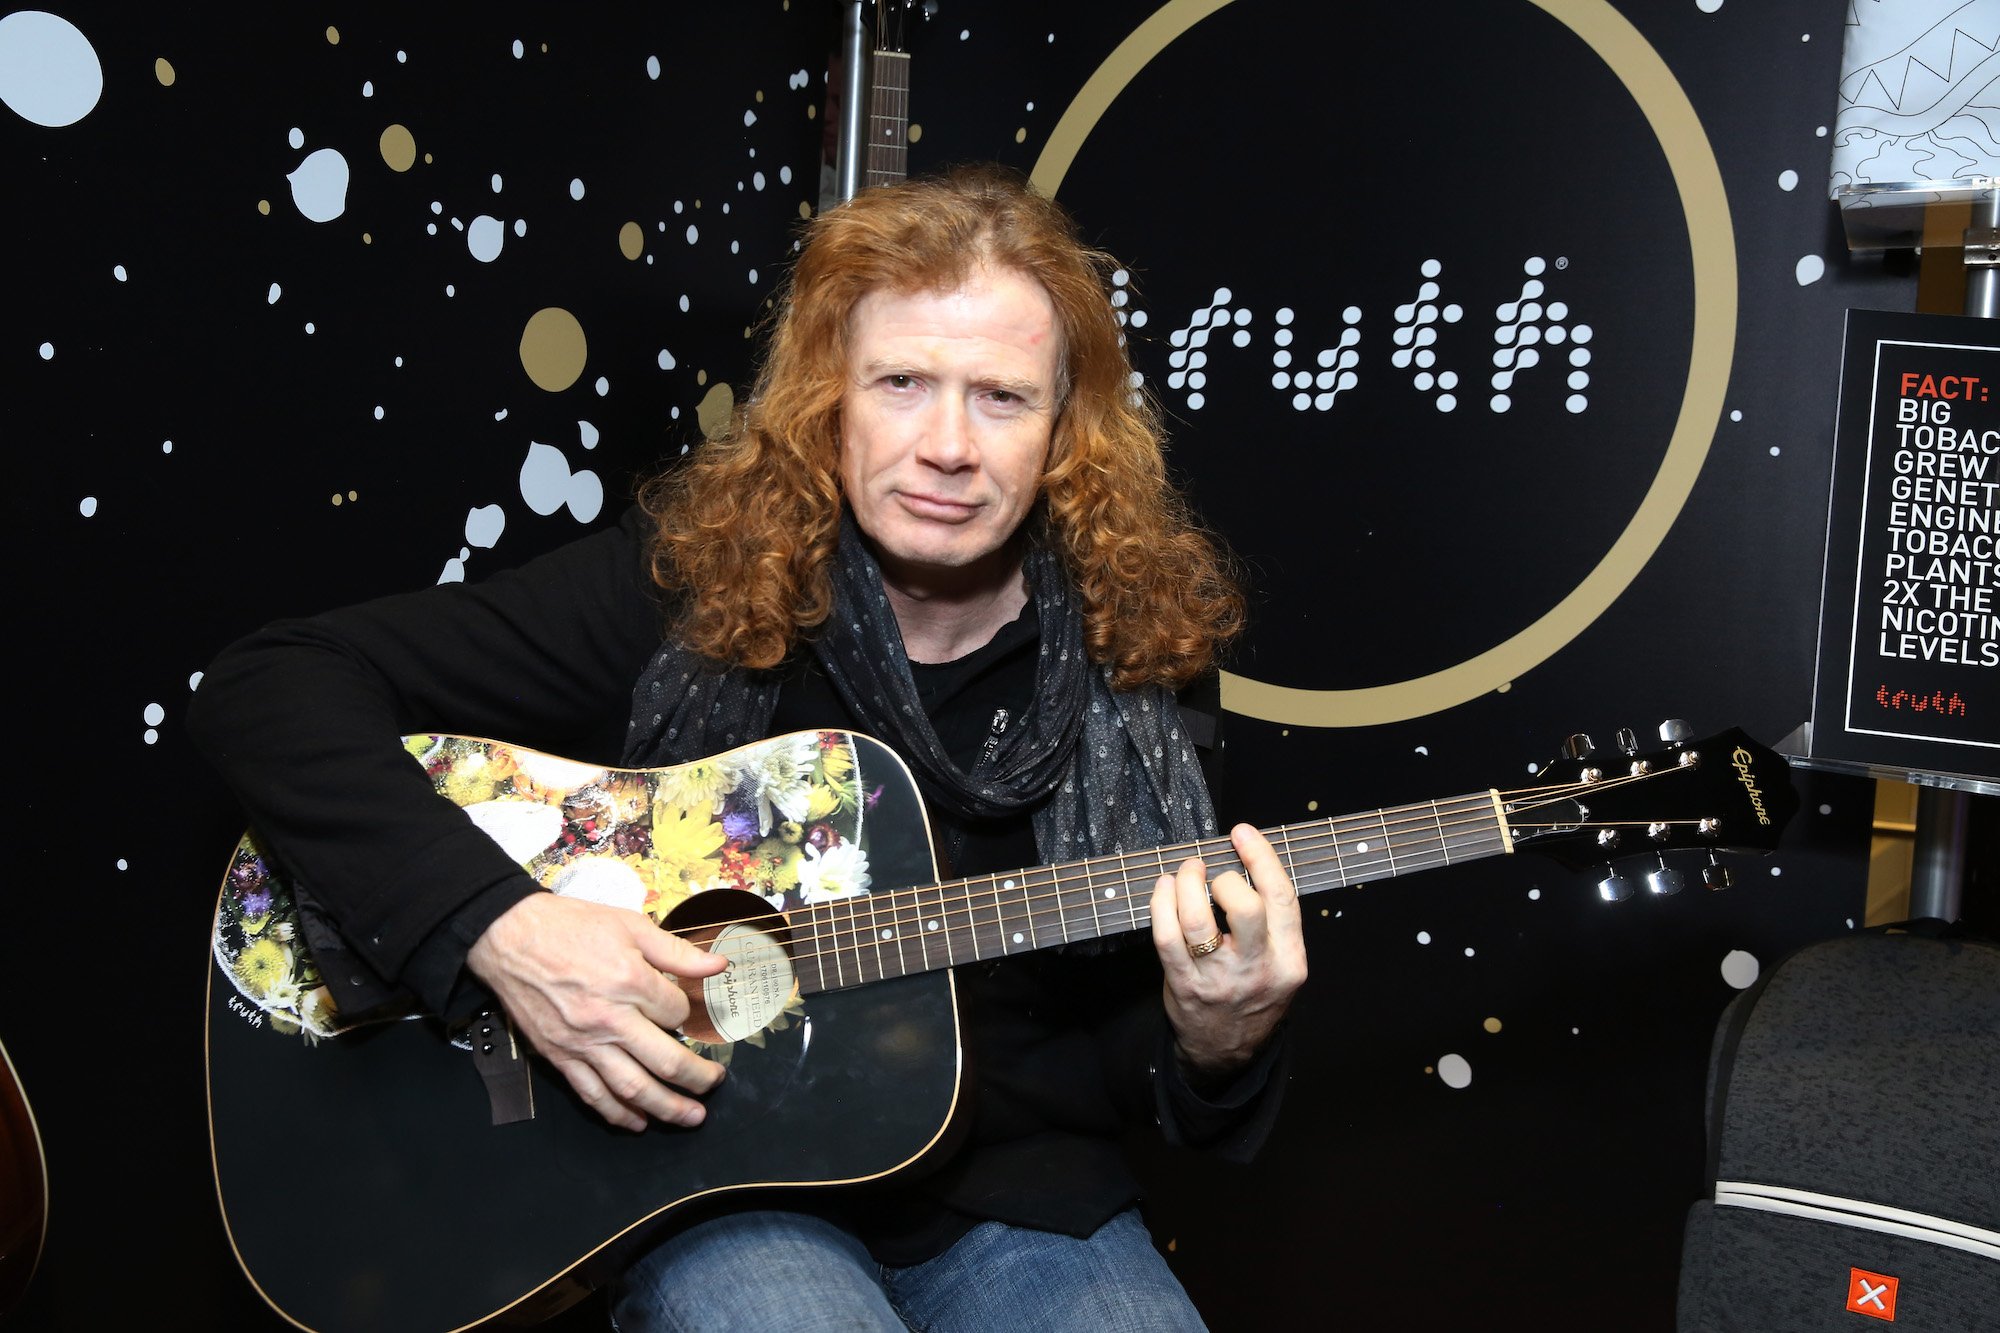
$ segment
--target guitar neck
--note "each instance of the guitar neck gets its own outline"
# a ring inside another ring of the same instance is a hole
[[[802,992],[809,994],[1150,928],[1152,884],[1190,856],[1201,857],[1211,875],[1244,869],[1229,838],[1218,837],[1152,849],[823,902],[792,914],[793,960]],[[1497,792],[1486,791],[1453,798],[1265,829],[1299,894],[1307,894],[1507,853],[1513,850]]]
[[[906,52],[877,50],[872,55],[869,115],[867,121],[867,149],[863,165],[863,187],[871,187],[893,184],[904,180],[907,174],[910,58]]]

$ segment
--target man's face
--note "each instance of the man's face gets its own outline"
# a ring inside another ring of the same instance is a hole
[[[849,377],[841,411],[840,476],[848,504],[893,586],[918,593],[975,586],[1007,573],[1018,558],[1008,542],[1030,509],[1046,462],[1056,408],[1059,339],[1052,302],[1038,282],[1017,272],[979,268],[955,291],[904,294],[881,289],[863,298],[852,311]]]

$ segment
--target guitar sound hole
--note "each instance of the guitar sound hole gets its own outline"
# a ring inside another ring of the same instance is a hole
[[[765,1030],[783,1011],[798,989],[792,961],[789,922],[760,896],[738,890],[715,890],[694,895],[668,915],[663,927],[704,948],[730,958],[730,968],[712,977],[680,981],[690,1000],[690,1013],[681,1030],[691,1039],[710,1043],[739,1041]]]

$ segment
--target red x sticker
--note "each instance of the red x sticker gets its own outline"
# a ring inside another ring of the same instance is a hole
[[[1894,1323],[1898,1283],[1897,1278],[1851,1267],[1850,1272],[1850,1285],[1846,1306],[1846,1310]]]

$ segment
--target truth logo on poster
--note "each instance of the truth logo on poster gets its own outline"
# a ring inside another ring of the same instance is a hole
[[[2000,773],[2000,711],[1995,684],[2000,678],[2000,326],[1983,319],[1851,311],[1848,320],[1830,515],[1814,740],[1815,756],[1850,758],[1922,771]],[[1853,754],[1826,753],[1850,745]]]

